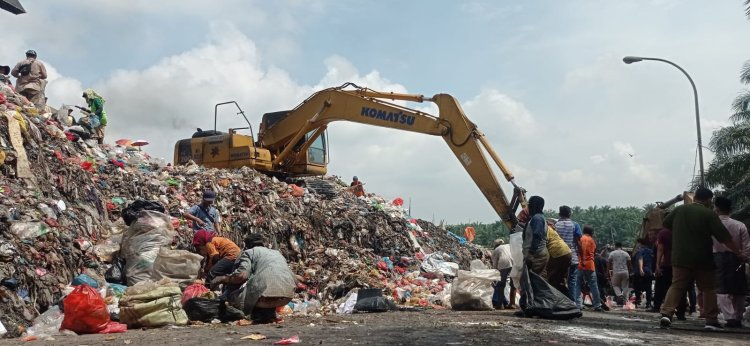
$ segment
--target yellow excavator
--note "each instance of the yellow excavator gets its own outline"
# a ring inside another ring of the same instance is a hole
[[[183,165],[191,161],[207,167],[232,168],[247,166],[268,174],[281,177],[323,176],[327,172],[328,154],[326,131],[328,124],[335,121],[347,121],[438,136],[443,138],[497,213],[511,230],[516,224],[515,211],[518,206],[526,204],[525,190],[515,184],[514,177],[496,153],[481,131],[466,116],[455,98],[447,94],[438,94],[428,98],[422,95],[381,92],[347,83],[338,87],[330,88],[316,92],[292,110],[264,114],[256,140],[251,124],[238,104],[233,101],[217,104],[215,108],[214,130],[204,131],[200,129],[189,139],[180,140],[175,144],[174,165]],[[234,104],[249,126],[241,128],[231,128],[227,133],[216,131],[218,106]],[[439,117],[390,102],[397,100],[412,102],[432,102],[438,106]],[[484,152],[514,187],[513,197],[508,200]],[[237,130],[249,130],[250,135],[239,134]]]

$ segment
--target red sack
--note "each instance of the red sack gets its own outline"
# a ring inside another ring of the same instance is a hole
[[[189,286],[185,289],[183,295],[181,299],[181,304],[185,304],[189,300],[193,298],[202,296],[204,294],[209,292],[209,289],[202,284],[195,283]]]
[[[76,287],[63,301],[64,311],[64,318],[60,330],[70,330],[79,334],[91,334],[98,333],[106,329],[110,321],[109,314],[105,303],[99,292],[90,286],[83,284]]]

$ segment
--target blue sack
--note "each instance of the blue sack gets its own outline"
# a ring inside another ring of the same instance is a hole
[[[99,288],[99,286],[98,282],[89,276],[85,274],[78,274],[72,281],[71,285],[74,286],[78,286],[84,284],[85,284],[97,289]]]

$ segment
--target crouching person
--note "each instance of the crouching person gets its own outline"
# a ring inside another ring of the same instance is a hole
[[[240,254],[241,250],[236,244],[229,239],[217,236],[213,232],[201,229],[194,233],[193,244],[199,254],[205,257],[204,275],[205,273],[206,282],[211,282],[214,278],[231,273],[233,270],[235,262]]]
[[[255,323],[269,323],[277,321],[276,314],[276,308],[288,304],[293,297],[296,283],[294,275],[288,266],[286,260],[279,251],[266,248],[263,243],[261,236],[256,234],[250,234],[244,240],[245,248],[235,264],[235,269],[230,275],[216,277],[210,284],[214,285],[223,284],[228,288],[227,302],[236,308],[241,310]]]

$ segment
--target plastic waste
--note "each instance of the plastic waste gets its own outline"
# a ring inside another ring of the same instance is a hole
[[[338,307],[337,312],[339,314],[349,314],[353,313],[354,309],[355,304],[356,305],[358,292],[350,292],[344,303],[343,303]]]
[[[4,325],[3,325],[1,321],[0,322],[0,337],[4,336],[7,332],[7,330]]]
[[[114,284],[125,284],[127,280],[125,274],[125,269],[124,271],[125,264],[125,260],[119,257],[114,257],[111,267],[106,270],[105,275],[105,281]]]
[[[198,278],[201,266],[202,256],[185,250],[172,250],[167,247],[162,247],[158,250],[158,254],[153,264],[152,272],[151,276],[152,280],[160,280],[166,278],[176,282],[185,281],[193,281]]]
[[[197,297],[189,299],[183,304],[183,308],[186,312],[187,316],[190,321],[201,321],[209,324],[213,319],[219,319],[219,305],[222,303],[216,299],[209,299]]]
[[[276,345],[284,345],[295,344],[300,343],[300,340],[298,336],[292,336],[292,337],[280,340],[274,343]]]
[[[55,335],[61,334],[60,329],[64,316],[57,305],[51,307],[39,316],[35,318],[31,326],[27,331],[28,335],[36,336],[40,338],[44,338]]]
[[[499,271],[495,269],[478,269],[470,271],[459,270],[458,275],[452,286],[451,297],[451,305],[453,310],[492,310],[492,296],[494,292],[493,282],[501,280],[501,275]]]
[[[545,319],[566,320],[581,317],[582,313],[576,306],[574,302],[565,295],[553,287],[540,276],[529,270],[524,266],[522,270],[521,283],[521,296],[520,305],[523,310],[524,314],[528,317],[538,316]]]
[[[64,318],[61,325],[61,329],[70,330],[79,334],[91,334],[98,333],[105,329],[110,321],[106,305],[99,292],[90,286],[83,284],[75,288],[63,301],[64,307]]]
[[[470,269],[471,271],[483,269],[489,269],[482,261],[478,259],[475,259],[471,261],[470,265]]]
[[[83,284],[91,286],[93,288],[99,288],[99,283],[95,280],[89,276],[85,274],[80,274],[75,277],[74,278],[71,283],[72,286],[76,286],[83,285]]]
[[[139,212],[147,210],[156,211],[162,213],[166,212],[163,206],[157,202],[139,199],[135,201],[126,207],[122,212],[122,217],[125,222],[125,224],[129,226],[139,218]]]
[[[429,273],[446,275],[447,276],[456,276],[458,272],[459,268],[458,264],[453,262],[449,262],[445,260],[443,254],[440,253],[426,254],[421,266],[421,269]]]
[[[360,289],[358,293],[356,303],[354,307],[354,311],[361,312],[385,312],[391,310],[395,310],[396,306],[393,302],[385,298],[381,289]]]
[[[193,298],[200,297],[211,291],[202,284],[196,283],[185,288],[182,296],[181,303],[184,306],[187,301]]]
[[[125,260],[124,270],[127,280],[127,285],[131,286],[141,281],[147,280],[151,278],[154,263],[159,253],[159,249],[163,246],[169,246],[175,233],[172,227],[170,217],[162,213],[148,210],[145,210],[140,212],[137,220],[131,224],[128,230],[123,236],[123,240],[120,252]]]
[[[520,287],[520,283],[521,273],[523,266],[523,252],[522,245],[523,241],[522,236],[522,232],[517,232],[509,235],[509,240],[511,256],[513,261],[513,265],[511,271],[509,275],[512,280],[515,287]]]
[[[12,222],[10,227],[10,231],[21,239],[32,238],[38,237],[46,234],[52,231],[45,223],[41,222]]]
[[[128,287],[123,285],[114,283],[109,283],[109,287],[115,297],[120,298],[124,293],[127,288]]]

